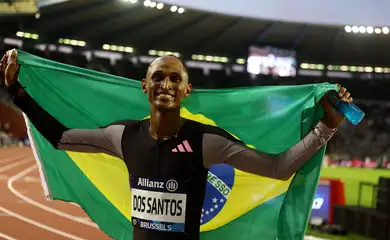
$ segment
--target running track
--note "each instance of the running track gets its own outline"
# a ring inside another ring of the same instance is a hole
[[[76,240],[87,239],[97,239],[102,240],[111,239],[101,231],[97,227],[88,217],[78,205],[59,201],[49,201],[45,199],[40,181],[38,169],[30,148],[12,148],[0,149],[0,240],[53,240],[72,239]]]
[[[111,239],[101,231],[96,226],[79,206],[74,204],[58,201],[49,201],[45,199],[36,162],[33,158],[32,150],[29,148],[10,148],[4,149],[0,148],[0,240],[61,240],[65,239],[80,240],[90,239],[97,240],[107,240]],[[316,238],[307,236],[305,239],[315,240]]]

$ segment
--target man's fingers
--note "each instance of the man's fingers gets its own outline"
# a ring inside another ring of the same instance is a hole
[[[338,95],[341,99],[342,98],[346,91],[346,88],[345,87],[341,87],[341,89],[339,91]]]
[[[349,92],[345,92],[342,97],[343,102],[344,101],[348,101],[346,100],[350,97],[350,93]]]
[[[18,55],[17,50],[13,49],[12,51],[11,49],[7,55],[9,56],[8,59],[8,63],[17,63],[17,59]]]

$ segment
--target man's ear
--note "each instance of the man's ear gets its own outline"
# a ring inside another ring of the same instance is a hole
[[[188,85],[186,88],[185,93],[185,97],[188,97],[190,94],[192,90],[192,86],[193,85],[189,84]]]
[[[147,93],[147,89],[146,84],[147,86],[146,80],[144,77],[142,80],[142,91],[145,93]]]

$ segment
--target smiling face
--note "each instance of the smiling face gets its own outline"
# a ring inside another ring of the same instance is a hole
[[[188,82],[188,74],[182,62],[178,58],[171,56],[166,56],[155,59],[149,66],[146,77],[142,81],[142,91],[147,94],[149,102],[157,109],[161,111],[170,111],[179,109],[183,98],[189,96],[192,87]]]

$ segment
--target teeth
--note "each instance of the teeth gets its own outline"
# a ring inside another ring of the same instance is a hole
[[[170,98],[174,97],[168,94],[165,94],[159,93],[158,96],[169,98]]]

